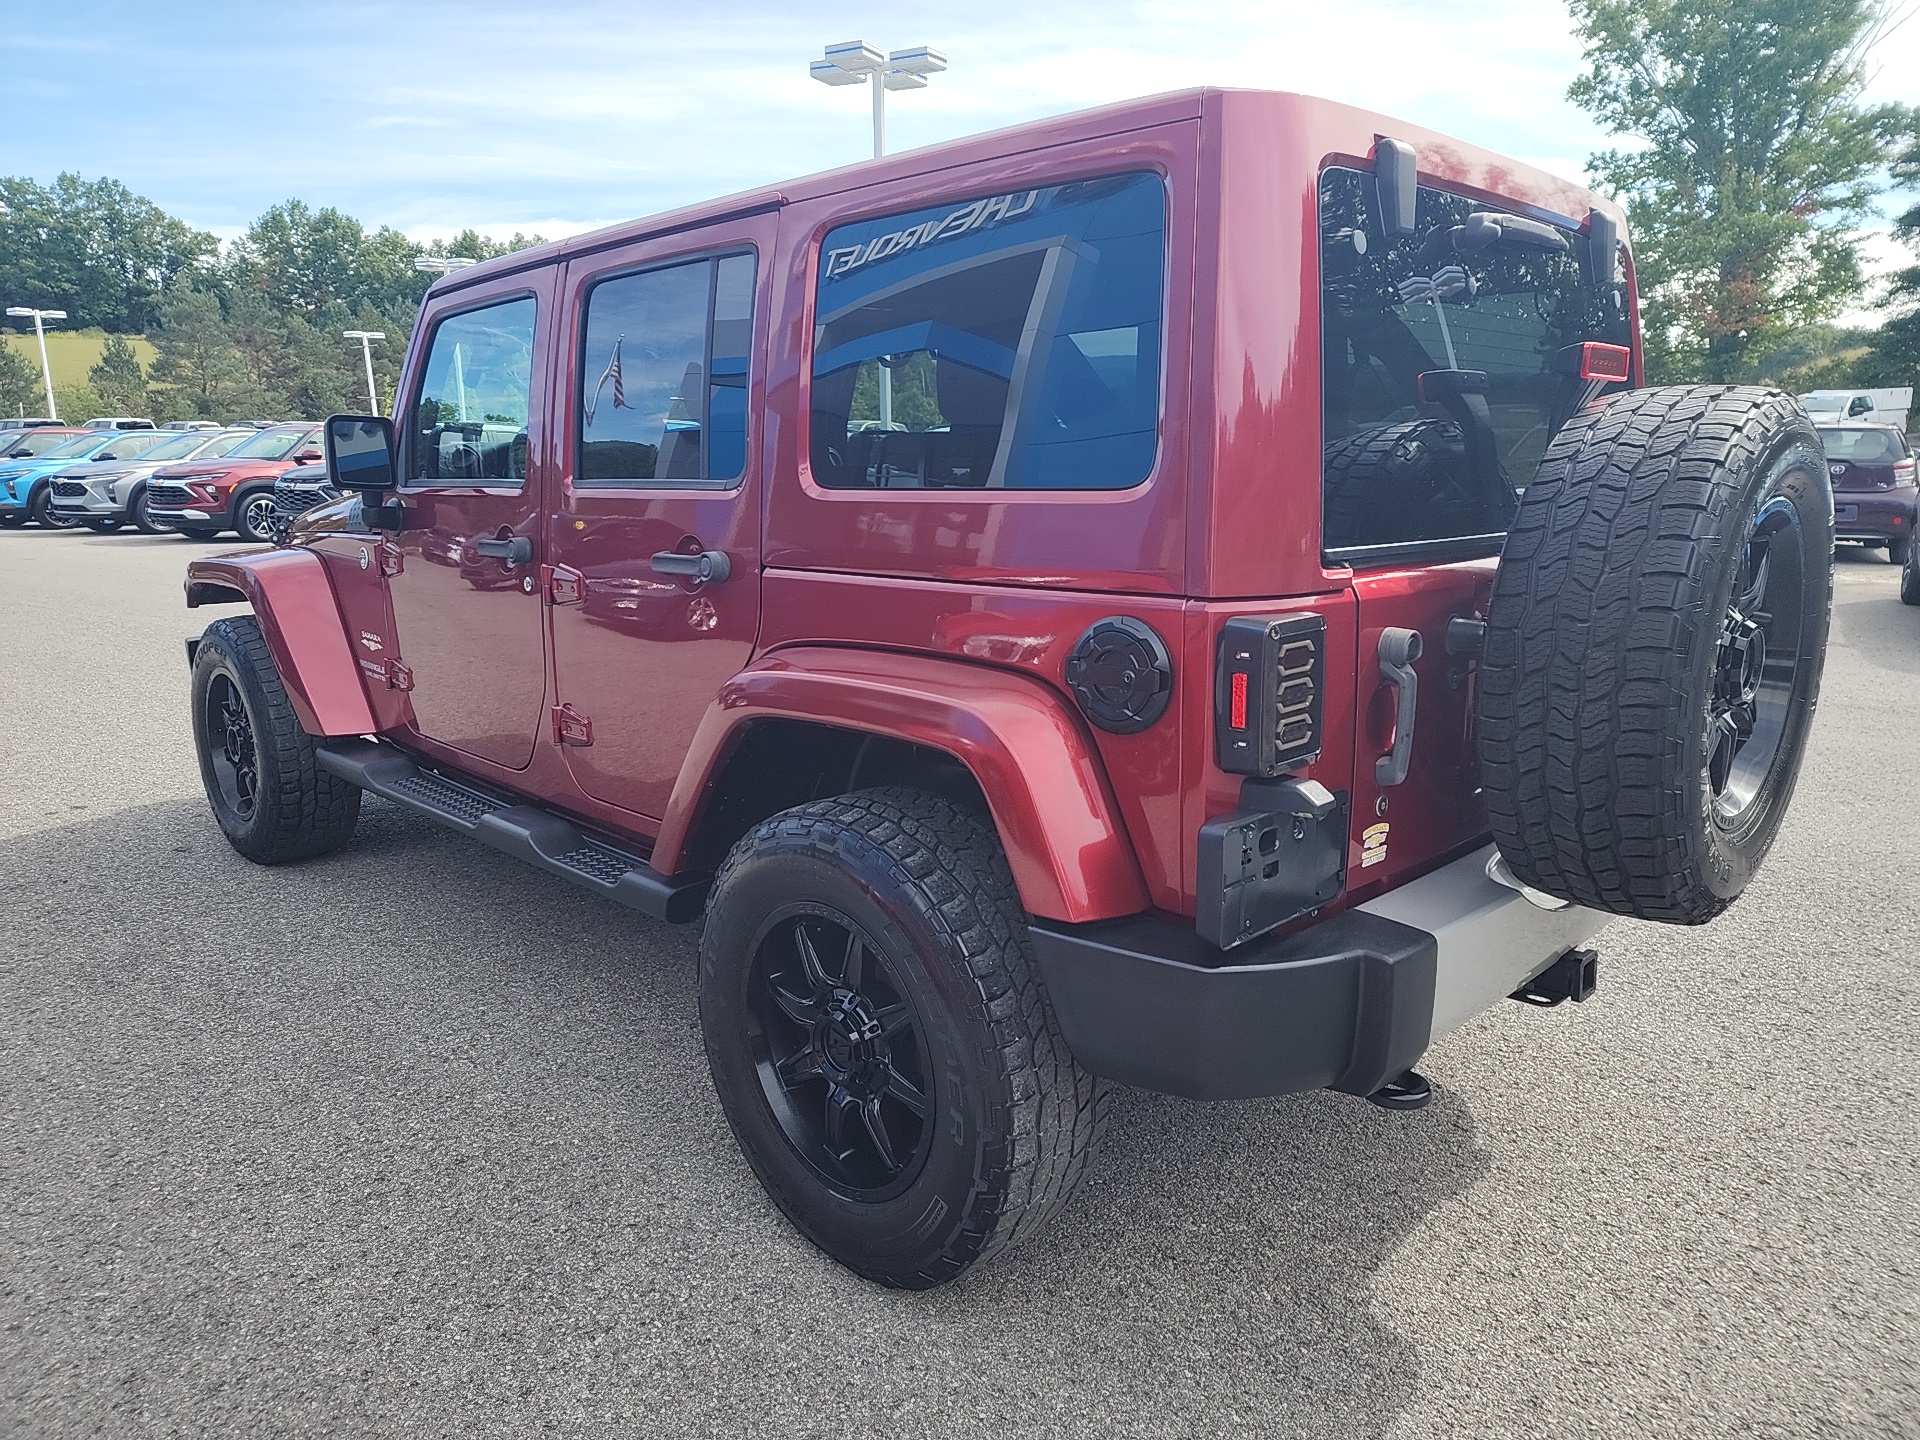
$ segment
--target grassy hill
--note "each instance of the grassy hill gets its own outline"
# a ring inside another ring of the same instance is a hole
[[[80,384],[86,380],[88,370],[98,361],[105,342],[105,332],[98,329],[72,331],[49,328],[46,335],[48,359],[56,387]],[[6,333],[8,345],[38,368],[39,353],[30,324],[23,330],[19,328],[21,321],[9,319]],[[143,367],[151,365],[155,353],[153,345],[143,336],[127,336]]]

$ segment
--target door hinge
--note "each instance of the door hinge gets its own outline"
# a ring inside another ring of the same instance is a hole
[[[389,688],[403,692],[410,692],[414,687],[414,674],[410,668],[398,660],[389,660],[386,664],[386,683]]]
[[[564,565],[542,564],[541,569],[542,588],[549,604],[556,605],[579,603],[584,597],[584,575]]]
[[[584,747],[591,746],[593,742],[593,725],[590,718],[580,714],[569,704],[563,703],[552,708],[552,717],[554,740],[556,744]]]
[[[403,573],[404,567],[404,552],[397,546],[382,542],[379,548],[380,574],[384,577],[389,577]]]

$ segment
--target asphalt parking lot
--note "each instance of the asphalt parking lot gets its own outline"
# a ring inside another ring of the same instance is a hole
[[[182,640],[206,622],[179,598],[187,541],[0,530],[0,984],[0,1433],[35,1437],[156,1434],[1501,1437],[1510,1436],[1920,1436],[1920,924],[1920,610],[1899,605],[1892,566],[1844,551],[1824,699],[1794,812],[1761,880],[1733,912],[1703,931],[1617,923],[1602,936],[1601,993],[1585,1007],[1501,1007],[1440,1044],[1423,1065],[1439,1094],[1426,1112],[1398,1116],[1329,1093],[1219,1106],[1124,1093],[1092,1181],[1046,1241],[930,1295],[886,1292],[846,1274],[799,1239],[763,1197],[727,1134],[699,1054],[692,933],[653,924],[370,800],[354,847],[326,861],[269,872],[234,856],[207,815],[189,745]]]

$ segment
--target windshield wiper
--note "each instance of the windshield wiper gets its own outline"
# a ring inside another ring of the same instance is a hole
[[[1504,243],[1569,254],[1571,247],[1566,237],[1557,227],[1516,216],[1495,212],[1472,212],[1464,223],[1431,233],[1419,251],[1422,259],[1446,253],[1470,254]]]

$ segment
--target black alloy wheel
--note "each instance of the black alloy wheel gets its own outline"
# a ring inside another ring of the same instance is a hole
[[[1790,716],[1801,654],[1804,539],[1795,505],[1777,496],[1761,507],[1741,561],[1732,600],[1722,623],[1709,711],[1707,781],[1717,824],[1736,826],[1772,769]]]
[[[252,720],[243,697],[231,676],[223,673],[212,676],[204,702],[204,719],[208,759],[222,798],[234,815],[246,820],[253,815],[258,797],[258,764]]]
[[[926,1062],[926,1047],[907,994],[882,953],[849,918],[824,908],[796,905],[773,915],[762,931],[749,979],[748,1035],[763,1093],[780,1129],[799,1156],[826,1184],[860,1201],[886,1200],[909,1184],[924,1163],[932,1132],[933,1089]]]
[[[166,533],[165,527],[158,524],[151,516],[147,489],[143,484],[133,497],[130,507],[130,522],[140,533],[154,535]]]
[[[65,515],[54,509],[51,484],[46,484],[34,493],[29,504],[30,517],[43,528],[61,530],[74,529],[82,523],[78,515]]]

